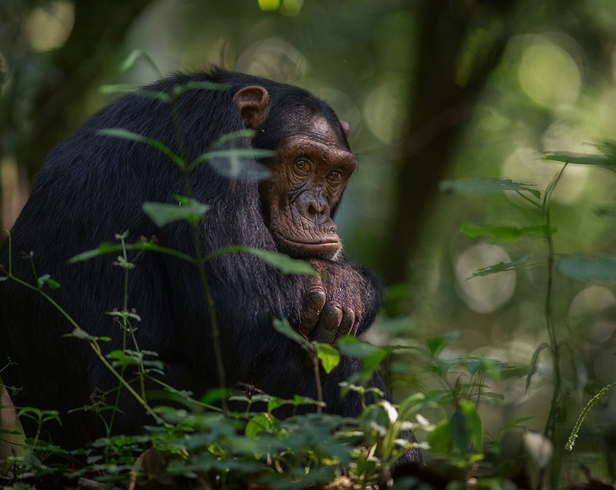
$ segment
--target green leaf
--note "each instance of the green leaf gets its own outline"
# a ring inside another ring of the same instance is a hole
[[[299,344],[304,348],[312,349],[312,344],[303,336],[292,328],[289,323],[287,319],[281,320],[274,318],[273,323],[274,328],[280,333],[284,335]]]
[[[151,99],[157,100],[167,104],[170,104],[172,100],[170,96],[164,92],[161,91],[149,90],[127,84],[116,84],[114,85],[105,85],[100,87],[99,92],[104,95],[128,94],[132,94]]]
[[[515,270],[515,267],[527,261],[528,260],[526,256],[515,258],[510,261],[504,262],[500,262],[496,264],[479,269],[473,273],[468,279],[476,277],[481,277],[501,272]]]
[[[474,445],[476,450],[480,452],[483,450],[482,441],[482,422],[474,404],[467,400],[461,400],[459,403],[461,412],[464,416],[466,420],[467,426],[466,426],[470,433],[471,440]]]
[[[336,367],[337,367],[340,361],[340,355],[339,351],[329,344],[314,342],[318,349],[317,354],[326,373],[328,374]]]
[[[45,275],[39,277],[37,281],[39,286],[41,286],[42,287],[45,283],[51,289],[58,289],[61,287],[59,282],[56,281],[52,279],[51,278],[49,274],[45,274]]]
[[[161,152],[171,159],[177,166],[183,169],[186,165],[183,159],[172,151],[172,150],[159,141],[121,128],[100,129],[97,134],[119,138],[148,144]]]
[[[67,264],[90,260],[97,257],[124,250],[124,247],[128,250],[149,251],[170,255],[187,261],[194,264],[196,262],[195,258],[170,248],[159,246],[151,242],[139,242],[132,244],[126,244],[125,246],[108,242],[101,243],[97,249],[84,252],[73,257],[67,260]]]
[[[439,349],[445,342],[446,338],[441,336],[437,337],[431,337],[427,339],[426,340],[427,345],[429,350],[432,355],[435,355]]]
[[[346,356],[358,358],[362,360],[362,366],[359,372],[354,373],[349,380],[349,382],[364,385],[369,382],[373,374],[378,368],[383,360],[391,353],[390,349],[375,346],[362,341],[354,337],[343,337],[335,341],[341,353]]]
[[[463,454],[467,454],[471,439],[471,433],[467,426],[467,420],[462,411],[456,410],[453,414],[449,422],[449,435],[454,447],[458,449]]]
[[[452,443],[449,426],[449,421],[444,420],[437,424],[433,431],[428,436],[428,440],[431,450],[435,453],[445,454],[449,453]]]
[[[245,431],[246,437],[251,438],[255,438],[258,434],[264,430],[271,430],[273,427],[273,425],[270,414],[262,413],[257,415],[250,419],[246,426]]]
[[[541,194],[539,190],[530,188],[536,186],[533,184],[527,184],[513,181],[509,179],[470,179],[472,180],[442,181],[439,185],[439,189],[444,192],[456,192],[472,196],[503,192],[504,191],[527,192],[531,194],[539,200]]]
[[[577,255],[564,256],[559,257],[557,263],[557,271],[564,276],[580,280],[593,280],[609,282],[616,281],[616,256],[596,256],[596,257]]]
[[[153,69],[157,75],[161,76],[161,72],[153,59],[145,50],[141,49],[133,49],[129,54],[120,66],[120,71],[125,73],[131,69],[138,61],[142,59],[146,61]]]
[[[113,244],[109,242],[104,242],[99,244],[98,248],[90,251],[83,252],[67,260],[67,264],[72,264],[78,262],[89,260],[93,258],[123,250],[122,245],[118,244]]]
[[[588,154],[562,153],[548,153],[543,156],[547,160],[565,163],[598,166],[616,166],[616,160],[613,156],[609,156]]]
[[[230,85],[223,83],[219,83],[208,81],[191,81],[184,84],[174,86],[173,89],[175,95],[180,95],[185,92],[192,90],[226,91],[230,89]]]
[[[482,225],[477,225],[470,223],[464,223],[461,228],[462,233],[469,238],[474,239],[484,237],[499,241],[514,241],[524,237],[537,237],[544,238],[554,233],[555,227],[548,228],[542,225],[524,227],[506,226]]]
[[[296,274],[317,275],[316,271],[306,262],[304,260],[294,259],[285,254],[283,254],[266,250],[245,247],[245,251],[258,257],[277,269],[285,275]]]
[[[202,220],[205,215],[210,208],[210,206],[200,203],[193,199],[178,198],[181,205],[174,205],[162,203],[150,202],[145,202],[141,208],[159,228],[164,226],[169,223],[181,220],[187,221],[191,223],[197,223]]]
[[[550,346],[544,342],[536,348],[532,356],[526,379],[526,384],[525,389],[526,393],[528,391],[531,379],[536,370],[536,366],[539,358],[539,356],[542,350]]]
[[[293,259],[285,254],[276,252],[239,245],[233,245],[231,246],[223,247],[207,255],[204,260],[208,261],[220,255],[227,253],[250,253],[260,258],[286,275],[291,274],[296,274],[317,275],[317,273],[308,263],[303,260],[297,259]]]
[[[213,148],[217,148],[228,142],[238,139],[246,138],[251,139],[255,136],[256,132],[252,129],[244,129],[224,134],[214,142],[211,146]]]

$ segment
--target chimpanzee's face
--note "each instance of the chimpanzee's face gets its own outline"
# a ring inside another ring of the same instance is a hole
[[[296,257],[317,257],[335,259],[342,246],[332,217],[349,179],[356,169],[356,162],[342,135],[343,126],[334,129],[324,115],[299,110],[279,116],[270,115],[270,101],[268,92],[262,87],[253,86],[242,89],[236,93],[234,99],[247,127],[261,131],[265,131],[261,126],[267,118],[278,117],[283,128],[275,145],[275,155],[267,164],[272,175],[260,185],[260,199],[265,221],[280,251]]]
[[[260,193],[262,205],[269,228],[280,251],[293,256],[335,258],[342,246],[337,233],[337,228],[333,221],[333,214],[349,179],[356,169],[355,159],[324,117],[318,116],[308,123],[309,130],[282,141],[274,156],[268,165],[272,174],[270,178],[261,184]]]

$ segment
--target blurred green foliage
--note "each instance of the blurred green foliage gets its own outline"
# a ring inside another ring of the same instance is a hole
[[[350,143],[361,164],[337,216],[348,256],[385,272],[387,280],[405,283],[389,291],[385,314],[370,340],[378,344],[407,345],[422,340],[461,331],[461,337],[438,348],[438,365],[461,358],[489,359],[512,366],[528,366],[537,347],[548,340],[543,324],[546,271],[533,263],[545,255],[544,232],[533,205],[516,192],[476,198],[437,192],[437,180],[508,179],[543,190],[563,166],[541,159],[542,152],[595,153],[592,143],[616,139],[616,3],[610,0],[491,1],[433,0],[429,2],[394,0],[228,0],[224,2],[144,1],[127,13],[119,2],[109,2],[110,14],[96,25],[102,2],[8,0],[0,3],[0,60],[3,86],[0,102],[0,177],[3,225],[11,224],[27,194],[28,184],[49,149],[108,99],[97,91],[101,83],[146,84],[159,76],[150,63],[138,62],[128,73],[121,73],[120,64],[133,49],[143,49],[163,74],[176,70],[198,70],[211,63],[303,86],[327,100],[351,127]],[[615,378],[616,290],[611,282],[595,282],[591,273],[580,280],[556,273],[553,283],[552,312],[561,339],[575,346],[576,363],[562,362],[567,412],[562,414],[562,427],[571,427],[586,401]],[[554,192],[551,209],[555,254],[612,255],[616,241],[616,177],[612,169],[570,164]],[[550,410],[552,366],[539,356],[528,393],[522,376],[496,377],[488,388],[503,395],[492,404],[479,405],[484,434],[495,434],[511,420],[532,415],[523,425],[541,431]],[[578,438],[576,457],[593,468],[606,468],[605,460],[593,456],[597,447],[614,459],[616,431],[612,392],[589,414]],[[392,361],[389,374],[402,396],[411,388],[431,392],[441,382],[413,370],[413,363]],[[469,279],[476,271],[501,263],[513,265],[506,272]],[[442,373],[447,380],[470,379],[477,374],[457,366]],[[454,423],[468,407],[461,405],[448,419]],[[421,154],[422,149],[442,146],[446,151]],[[593,262],[592,267],[603,269],[612,264]],[[452,434],[452,445],[467,447]],[[522,256],[530,266],[515,267]],[[427,39],[430,29],[441,43]]]

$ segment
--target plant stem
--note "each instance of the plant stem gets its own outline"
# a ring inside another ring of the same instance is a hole
[[[549,414],[546,423],[544,431],[544,436],[553,438],[556,425],[556,421],[559,409],[559,402],[561,387],[560,358],[560,349],[557,339],[553,316],[552,303],[552,295],[554,275],[554,261],[555,257],[553,240],[551,232],[551,221],[550,210],[551,198],[554,191],[568,164],[565,164],[550,183],[546,189],[542,206],[544,222],[547,233],[546,239],[547,251],[547,282],[544,315],[546,327],[549,338],[550,349],[552,353],[553,377],[553,391]]]

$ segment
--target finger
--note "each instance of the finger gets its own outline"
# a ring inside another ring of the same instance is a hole
[[[340,326],[336,335],[336,339],[342,336],[347,335],[352,335],[352,329],[354,325],[355,321],[355,314],[354,310],[346,308],[343,312],[342,320],[341,321]]]
[[[317,324],[314,330],[314,340],[318,342],[331,344],[335,339],[342,317],[342,309],[336,305],[331,304],[327,304],[324,308]]]
[[[354,322],[350,332],[351,337],[352,336],[357,336],[361,318],[357,317]]]
[[[307,337],[311,334],[317,324],[326,301],[326,297],[324,291],[321,289],[315,289],[307,293],[304,302],[304,306],[303,313],[299,330],[304,335]]]

